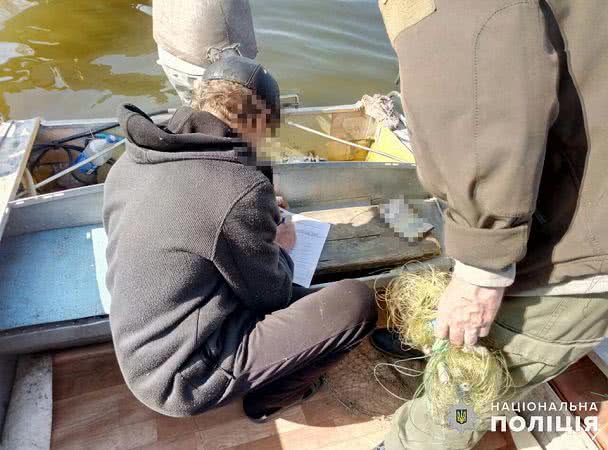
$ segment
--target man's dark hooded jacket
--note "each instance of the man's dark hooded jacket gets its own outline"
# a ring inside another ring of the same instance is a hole
[[[151,408],[172,416],[192,415],[218,403],[232,379],[231,370],[235,349],[260,316],[287,306],[290,300],[293,264],[288,255],[275,243],[276,227],[280,219],[272,185],[267,178],[253,167],[242,163],[247,148],[223,122],[208,113],[185,108],[178,110],[164,132],[133,105],[125,105],[120,112],[120,121],[129,141],[126,154],[114,165],[105,183],[104,224],[109,240],[107,252],[108,266],[107,284],[112,297],[110,321],[117,357],[126,382],[138,399]]]

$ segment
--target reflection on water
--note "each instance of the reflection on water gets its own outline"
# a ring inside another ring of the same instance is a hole
[[[79,0],[60,0],[42,1],[6,0],[1,2],[3,13],[0,32],[1,47],[0,86],[3,95],[0,101],[0,110],[5,116],[22,117],[40,114],[48,118],[112,115],[117,104],[131,98],[148,106],[167,103],[172,98],[164,78],[155,66],[154,43],[151,37],[151,19],[123,0],[109,0],[90,2]]]
[[[118,0],[87,2],[80,0],[0,0],[0,112],[6,117],[20,118],[40,115],[46,118],[100,117],[113,115],[118,104],[129,100],[148,110],[177,105],[177,100],[156,61],[156,47],[152,37],[151,18],[137,8],[135,3]],[[259,58],[279,79],[283,91],[301,93],[304,103],[319,105],[355,102],[363,93],[391,91],[398,67],[384,31],[375,0],[251,0],[260,52]],[[151,0],[140,2],[151,5]]]

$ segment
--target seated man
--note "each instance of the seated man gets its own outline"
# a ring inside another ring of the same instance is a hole
[[[112,297],[110,320],[116,355],[127,384],[137,398],[152,409],[171,416],[186,416],[201,413],[244,394],[244,410],[250,418],[261,421],[316,392],[322,372],[372,331],[377,320],[373,292],[356,280],[343,280],[318,291],[292,286],[293,263],[287,252],[296,240],[292,225],[282,223],[271,181],[255,168],[255,144],[277,125],[280,112],[278,84],[262,66],[245,57],[227,57],[210,66],[194,95],[192,106],[179,108],[164,131],[132,104],[121,107],[120,122],[129,141],[126,154],[114,165],[105,185],[104,224],[109,239],[107,284]]]

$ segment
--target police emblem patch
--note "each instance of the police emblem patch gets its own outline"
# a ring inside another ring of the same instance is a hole
[[[461,400],[459,403],[449,408],[448,413],[448,427],[462,433],[466,431],[474,431],[475,429],[476,415],[472,407],[466,404]]]
[[[467,410],[465,409],[457,409],[456,412],[456,421],[460,424],[465,424],[467,421]]]

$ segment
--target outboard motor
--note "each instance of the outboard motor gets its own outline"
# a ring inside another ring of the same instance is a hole
[[[184,104],[190,104],[194,83],[202,77],[207,66],[224,56],[237,54],[253,59],[257,54],[257,47],[250,6],[248,0],[153,0],[153,35],[158,46],[159,58],[158,63],[162,66],[167,76]]]

